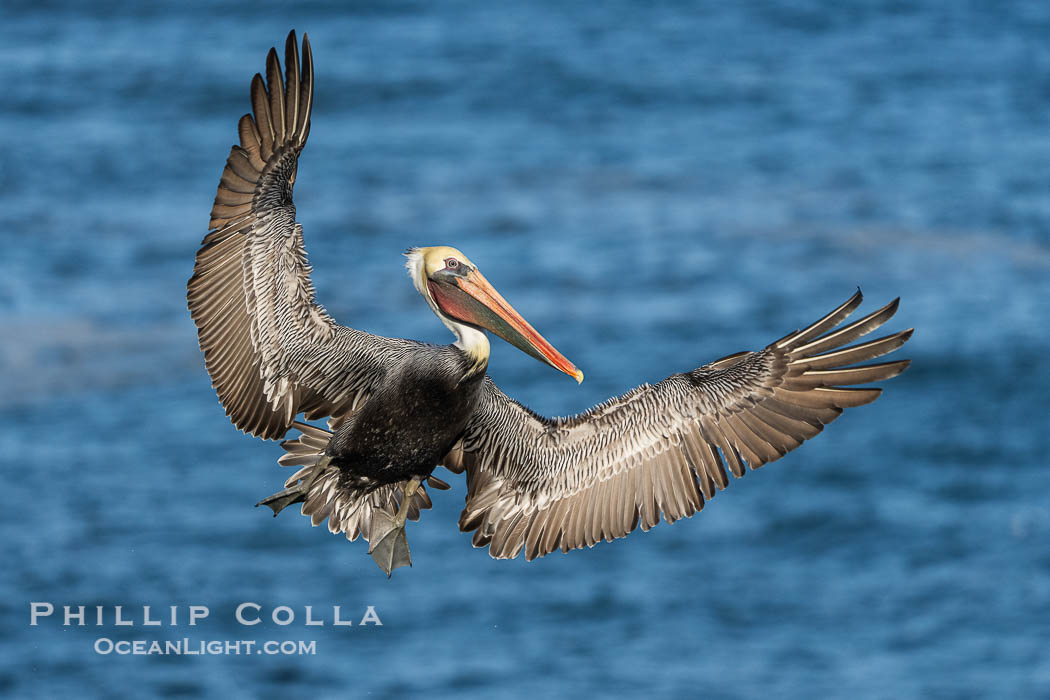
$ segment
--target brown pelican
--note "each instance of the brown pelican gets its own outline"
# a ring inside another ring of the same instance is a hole
[[[508,397],[486,375],[490,347],[484,329],[581,382],[583,375],[499,295],[471,260],[453,247],[411,248],[407,264],[414,286],[457,339],[447,347],[382,337],[337,324],[317,302],[292,197],[298,158],[308,137],[313,94],[312,56],[308,38],[303,38],[301,63],[294,31],[286,39],[284,76],[275,49],[268,53],[265,78],[255,75],[250,92],[253,112],[239,119],[239,142],[229,154],[188,291],[188,302],[214,388],[235,427],[261,438],[278,439],[294,428],[302,435],[281,444],[287,452],[278,462],[301,467],[287,480],[285,489],[261,501],[276,513],[296,502],[316,527],[327,519],[329,531],[369,541],[371,555],[385,572],[410,563],[404,525],[432,504],[424,486],[448,488],[431,474],[438,465],[466,475],[468,491],[459,526],[495,558],[513,558],[524,550],[526,559],[587,546],[691,515],[728,484],[727,470],[736,477],[777,459],[817,434],[846,408],[873,402],[882,390],[852,386],[891,378],[907,368],[908,360],[856,366],[897,349],[911,336],[911,329],[851,346],[846,345],[883,325],[896,312],[898,300],[848,325],[841,325],[862,301],[860,292],[816,322],[755,352],[742,352],[638,388],[571,418],[545,419]],[[328,417],[328,430],[296,420],[301,413],[307,421]]]

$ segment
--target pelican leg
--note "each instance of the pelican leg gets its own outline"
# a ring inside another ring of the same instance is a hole
[[[421,479],[413,478],[407,482],[403,488],[403,494],[397,514],[393,517],[380,510],[373,515],[372,528],[370,534],[371,542],[369,552],[380,568],[390,577],[393,570],[402,566],[411,566],[411,558],[405,531],[405,525],[412,500],[421,483]]]

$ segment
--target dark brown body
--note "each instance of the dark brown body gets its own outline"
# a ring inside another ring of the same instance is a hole
[[[338,429],[329,443],[326,453],[343,474],[342,485],[355,489],[371,489],[384,485],[428,476],[461,435],[478,399],[485,373],[482,369],[469,376],[473,363],[465,352],[452,345],[438,346],[421,345],[418,351],[407,355],[403,363],[391,368],[361,409]]]

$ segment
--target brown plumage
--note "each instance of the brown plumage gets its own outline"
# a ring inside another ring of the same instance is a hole
[[[894,316],[897,301],[847,325],[842,325],[861,303],[860,291],[819,321],[756,352],[744,352],[631,391],[572,418],[544,419],[503,394],[485,374],[490,349],[482,327],[580,381],[583,375],[519,316],[460,251],[445,247],[410,249],[408,266],[417,289],[458,340],[448,347],[380,337],[337,324],[315,300],[303,239],[292,199],[298,159],[309,133],[313,91],[313,61],[308,39],[304,37],[301,64],[294,32],[286,40],[284,74],[274,49],[267,57],[265,78],[256,74],[249,90],[253,112],[240,118],[239,141],[230,151],[188,289],[188,302],[214,388],[234,426],[259,438],[280,438],[293,427],[302,435],[286,442],[280,464],[300,466],[283,491],[263,501],[277,512],[291,503],[302,503],[302,513],[351,539],[377,537],[390,544],[380,564],[386,571],[409,562],[402,524],[432,505],[421,483],[448,488],[430,474],[440,463],[455,473],[466,472],[469,495],[459,525],[495,557],[514,557],[524,550],[526,559],[585,546],[694,514],[735,476],[775,460],[815,435],[847,408],[873,402],[881,389],[855,387],[895,377],[909,365],[907,360],[856,366],[894,351],[910,338],[911,329],[850,346]],[[299,414],[310,420],[328,417],[329,430],[297,421]]]
[[[897,301],[849,325],[833,330],[862,302],[860,292],[819,322],[756,352],[742,353],[634,390],[572,418],[549,419],[536,415],[502,393],[490,380],[463,437],[443,464],[453,472],[467,471],[469,492],[459,527],[474,532],[474,546],[488,546],[492,557],[515,557],[523,550],[527,559],[623,537],[638,526],[647,531],[663,518],[670,522],[692,515],[728,483],[726,465],[735,477],[777,459],[816,435],[846,408],[871,403],[882,390],[847,386],[892,378],[909,366],[907,360],[856,367],[845,366],[890,353],[909,339],[911,329],[848,348],[836,349],[883,325],[897,311]]]
[[[385,364],[419,345],[411,341],[383,338],[337,324],[315,300],[300,224],[296,224],[292,192],[298,160],[309,133],[313,91],[313,59],[308,38],[304,37],[301,72],[294,31],[286,42],[286,78],[283,82],[276,51],[271,49],[267,58],[267,82],[257,73],[250,86],[254,116],[246,113],[239,121],[240,144],[231,148],[211,213],[210,232],[204,237],[188,287],[188,304],[215,389],[233,424],[244,432],[267,439],[282,438],[300,412],[310,419],[344,416],[366,398],[369,386],[384,370]]]

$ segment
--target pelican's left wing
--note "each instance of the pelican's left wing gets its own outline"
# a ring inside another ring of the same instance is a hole
[[[214,388],[231,421],[241,430],[270,440],[284,436],[300,412],[311,420],[331,415],[330,426],[335,427],[365,401],[386,371],[419,345],[413,341],[385,338],[336,323],[316,301],[303,239],[292,196],[300,156],[308,138],[313,98],[313,60],[308,38],[304,36],[301,63],[294,30],[286,38],[284,75],[275,49],[269,50],[264,77],[256,73],[250,91],[253,113],[244,115],[237,125],[241,144],[232,146],[213,204],[209,231],[198,250],[193,275],[188,283],[187,299]]]
[[[758,351],[741,353],[632,391],[573,418],[546,419],[504,395],[487,377],[480,403],[464,433],[442,464],[453,471],[468,471],[468,496],[460,521],[462,531],[474,531],[474,546],[488,546],[493,558],[514,558],[524,549],[527,560],[558,550],[566,551],[627,535],[639,525],[646,531],[664,518],[669,522],[692,515],[729,482],[723,464],[736,476],[779,458],[819,432],[846,408],[865,404],[877,399],[881,389],[841,387],[889,379],[907,368],[908,360],[850,367],[895,350],[911,336],[911,329],[850,347],[841,347],[881,326],[897,311],[897,301],[847,326],[835,329],[861,302],[860,292],[816,323]]]

